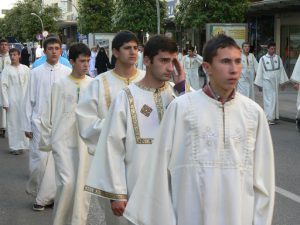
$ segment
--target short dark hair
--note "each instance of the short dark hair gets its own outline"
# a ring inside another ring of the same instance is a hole
[[[125,43],[132,41],[136,42],[138,45],[138,39],[136,35],[132,32],[127,30],[125,30],[117,33],[112,42],[112,49],[114,49],[119,50],[121,46]]]
[[[8,40],[4,38],[1,38],[0,40],[0,44],[1,43],[5,42],[8,43]]]
[[[14,52],[17,52],[19,56],[21,54],[19,49],[15,48],[11,48],[9,51],[9,55],[10,54]]]
[[[56,36],[51,36],[49,37],[48,37],[44,40],[43,45],[44,50],[45,50],[47,49],[47,45],[50,44],[59,44],[61,48],[61,46],[62,44],[60,39]]]
[[[193,52],[195,49],[193,46],[189,46],[191,47],[188,47],[188,51],[189,50]]]
[[[270,42],[269,44],[268,42],[267,48],[269,49],[271,47],[276,47],[276,43],[274,42]]]
[[[88,46],[83,43],[74,43],[70,46],[69,51],[69,60],[77,61],[75,60],[81,55],[87,56],[91,56],[91,52]]]
[[[217,54],[218,49],[221,49],[229,47],[233,47],[240,50],[240,48],[237,44],[234,39],[226,35],[222,34],[218,35],[209,40],[205,45],[203,51],[203,61],[210,63],[212,63],[213,59]]]
[[[179,51],[178,50],[176,42],[172,39],[163,35],[156,35],[152,37],[151,37],[145,45],[144,50],[144,57],[148,56],[151,62],[152,63],[154,56],[156,56],[160,51],[167,52],[175,53]]]
[[[250,47],[250,43],[248,42],[244,42],[242,43],[242,47],[243,49],[244,45],[249,45]]]

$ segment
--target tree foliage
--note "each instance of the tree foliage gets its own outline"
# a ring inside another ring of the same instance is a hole
[[[248,8],[248,0],[181,0],[179,4],[176,9],[175,18],[176,24],[180,25],[186,28],[196,28],[203,27],[207,23],[240,23],[244,22],[246,13]]]
[[[19,0],[15,5],[5,16],[0,22],[1,30],[1,36],[12,36],[23,42],[24,41],[35,40],[35,35],[42,32],[41,21],[35,16],[31,15],[31,13],[35,13],[40,16],[43,22],[44,29],[50,33],[55,33],[58,31],[56,19],[60,18],[60,9],[56,6],[46,6],[42,7],[39,0]]]
[[[138,32],[142,31],[154,33],[157,31],[157,15],[156,0],[118,0],[115,4],[115,13],[113,17],[113,27],[117,30],[122,30],[126,29],[130,30],[134,32]],[[166,9],[167,5],[165,0],[160,1],[160,8],[161,28],[163,24],[163,20],[166,15]]]
[[[114,1],[112,0],[80,0],[79,3],[79,25],[80,29],[83,29],[79,32],[86,34],[90,33],[105,32],[110,32],[112,31],[112,27],[111,18],[114,12]]]

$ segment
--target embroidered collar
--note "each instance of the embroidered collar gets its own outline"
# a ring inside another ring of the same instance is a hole
[[[80,81],[84,80],[86,77],[85,76],[81,78],[77,78],[73,76],[71,74],[67,77],[72,80],[76,83],[80,83]]]
[[[116,77],[116,78],[124,81],[125,82],[130,82],[135,79],[137,78],[138,74],[138,70],[135,72],[137,73],[132,76],[128,78],[122,76],[118,74],[113,70],[111,70],[111,74]]]
[[[223,104],[224,104],[229,101],[235,98],[236,90],[235,92],[235,88],[233,91],[229,96],[227,99],[222,99],[222,97],[216,94],[211,87],[209,83],[203,88],[203,91],[205,94],[211,98],[212,98],[222,103]]]
[[[60,68],[60,65],[62,64],[58,63],[54,65],[52,65],[47,62],[46,61],[45,66],[46,68],[52,70],[58,70],[56,69]]]
[[[135,84],[135,85],[144,90],[152,92],[161,92],[166,90],[169,86],[169,82],[165,82],[163,86],[159,88],[158,89],[154,88],[147,87],[141,84],[140,83],[140,82],[136,83]]]

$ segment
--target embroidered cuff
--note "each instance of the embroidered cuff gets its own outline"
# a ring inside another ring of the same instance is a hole
[[[180,94],[184,92],[185,92],[185,80],[182,81],[178,83],[174,86],[174,89]]]

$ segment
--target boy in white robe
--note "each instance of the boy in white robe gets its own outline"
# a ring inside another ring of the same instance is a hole
[[[71,75],[63,78],[54,83],[52,87],[50,99],[48,102],[47,107],[41,118],[41,140],[40,144],[42,150],[48,151],[52,150],[54,159],[57,190],[55,198],[53,225],[79,225],[86,224],[89,206],[90,194],[83,190],[87,173],[85,164],[89,164],[90,157],[86,146],[79,136],[75,114],[75,109],[80,97],[85,91],[92,78],[86,75],[89,70],[89,63],[91,52],[87,46],[81,43],[71,45],[69,52],[69,58],[73,68]]]
[[[203,53],[204,59],[203,65],[210,79],[210,83],[201,90],[183,95],[173,101],[168,108],[163,118],[159,132],[144,172],[138,181],[127,205],[124,215],[135,224],[144,225],[236,225],[272,225],[275,186],[273,146],[266,117],[260,106],[250,99],[234,91],[241,73],[242,66],[240,49],[233,39],[224,35],[220,35],[213,38],[206,43]]]
[[[61,47],[61,41],[56,37],[52,37],[44,39],[44,50],[47,57],[46,63],[32,70],[27,90],[24,101],[24,107],[25,115],[23,127],[25,134],[31,141],[31,146],[29,158],[29,171],[30,173],[29,180],[26,187],[26,192],[36,197],[33,206],[33,210],[37,211],[41,211],[45,209],[45,207],[53,204],[54,198],[56,193],[55,174],[52,152],[46,152],[40,151],[39,146],[41,127],[41,122],[40,120],[45,104],[48,100],[51,93],[51,87],[54,82],[71,74],[71,70],[69,68],[59,63],[58,62],[62,50]]]
[[[1,78],[1,74],[6,65],[10,65],[11,63],[8,51],[9,51],[8,40],[4,39],[1,39],[0,42],[0,80]],[[2,98],[0,98],[0,137],[5,137],[6,121],[6,111],[7,110],[3,109]],[[1,92],[1,85],[0,87],[0,94]]]
[[[177,93],[185,90],[185,76],[183,70],[177,58],[177,46],[175,41],[167,37],[161,36],[154,36],[149,39],[144,48],[144,63],[146,66],[146,75],[140,82],[130,85],[119,93],[115,99],[110,109],[103,127],[97,147],[96,154],[93,159],[87,182],[85,189],[96,195],[113,200],[111,204],[112,210],[116,216],[122,216],[124,210],[128,199],[134,187],[136,180],[142,173],[142,168],[147,159],[147,157],[152,148],[152,144],[165,110],[169,104],[174,98],[175,94],[169,81],[172,76],[175,67],[178,72],[178,76],[173,76]]]
[[[29,141],[25,136],[21,126],[22,122],[23,111],[22,106],[23,101],[27,87],[30,74],[30,69],[26,65],[20,64],[21,55],[19,49],[13,48],[9,50],[11,65],[7,65],[4,69],[1,74],[1,79],[2,101],[3,107],[6,111],[7,117],[7,129],[8,137],[10,152],[13,154],[18,155],[23,153],[23,150],[27,150],[29,147]]]
[[[263,100],[264,110],[266,114],[269,124],[272,125],[276,124],[275,120],[279,119],[278,93],[279,85],[283,91],[284,85],[289,80],[285,71],[281,58],[275,53],[276,47],[276,43],[268,43],[268,53],[260,58],[257,71],[256,77],[254,82],[259,88],[263,90]]]
[[[242,44],[242,72],[241,76],[237,85],[237,91],[242,94],[254,100],[255,96],[254,89],[254,84],[255,74],[257,70],[258,64],[258,63],[255,57],[251,52],[250,54],[250,45],[247,41]]]
[[[111,104],[118,92],[131,83],[141,80],[144,76],[146,72],[136,69],[135,64],[137,60],[138,48],[138,40],[135,34],[129,31],[122,31],[117,33],[112,42],[112,46],[113,54],[116,59],[116,64],[114,69],[99,75],[92,81],[84,94],[80,99],[76,109],[76,114],[80,136],[88,146],[89,154],[93,155],[95,151],[96,147],[101,131],[104,120],[108,113]],[[110,202],[104,199],[99,199],[100,206],[103,208],[107,225],[114,224],[121,224],[123,220],[113,215],[111,211]],[[87,171],[89,168],[89,164],[88,166]]]
[[[294,83],[293,88],[298,91],[297,99],[296,110],[297,108],[296,119],[296,128],[300,133],[300,91],[299,87],[300,81],[300,56],[299,56],[296,63],[291,77],[290,80]]]

